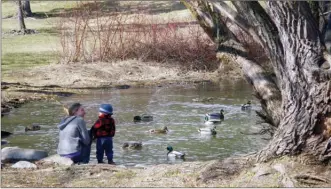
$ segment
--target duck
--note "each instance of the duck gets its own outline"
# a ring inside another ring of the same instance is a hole
[[[163,133],[164,134],[168,132],[169,131],[167,127],[165,126],[161,129],[152,129],[148,131],[151,133]]]
[[[138,122],[142,122],[140,121],[145,122],[153,121],[153,116],[151,115],[144,114],[135,116],[134,117],[133,119],[135,123]]]
[[[11,135],[13,134],[10,132],[5,131],[1,131],[1,138],[6,138],[10,136]]]
[[[210,125],[220,123],[223,121],[224,121],[224,110],[222,109],[221,108],[220,113],[209,113],[205,115],[205,124]]]
[[[251,101],[250,100],[245,104],[244,104],[241,106],[241,110],[245,111],[246,110],[250,110],[252,106],[251,105]]]
[[[125,149],[141,149],[142,147],[142,142],[125,142],[124,144],[123,142],[122,148]]]
[[[216,135],[217,134],[216,129],[216,127],[212,127],[214,128],[199,128],[198,131],[202,134]]]
[[[184,159],[185,155],[185,153],[183,152],[174,151],[172,146],[168,146],[167,149],[168,151],[167,156],[173,158],[177,158]]]
[[[13,134],[10,132],[5,131],[1,131],[1,139],[3,139],[8,137]],[[4,145],[8,143],[6,140],[1,140],[1,145]]]
[[[25,132],[30,131],[36,131],[41,129],[42,128],[38,125],[36,124],[32,124],[34,125],[26,126],[25,128]]]

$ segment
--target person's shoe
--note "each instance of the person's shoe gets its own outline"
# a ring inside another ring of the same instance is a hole
[[[98,164],[100,164],[104,163],[104,161],[98,161]]]
[[[116,165],[115,162],[111,161],[108,161],[108,164],[115,165]]]

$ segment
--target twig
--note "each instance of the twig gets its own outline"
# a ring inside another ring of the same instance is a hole
[[[301,181],[301,179],[305,180],[309,180],[307,179],[321,182],[328,183],[329,183],[329,180],[315,176],[307,175],[304,174],[300,175],[295,175],[294,178],[299,181]]]

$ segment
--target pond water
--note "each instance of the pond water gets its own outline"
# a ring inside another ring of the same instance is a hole
[[[94,90],[89,94],[76,95],[60,99],[65,104],[76,102],[81,102],[85,107],[87,113],[85,119],[89,129],[98,117],[98,108],[101,103],[111,103],[114,108],[114,118],[116,122],[117,130],[114,140],[114,161],[118,164],[133,166],[137,164],[147,165],[165,163],[179,163],[184,160],[170,160],[166,157],[167,152],[166,147],[171,144],[176,151],[182,151],[186,153],[186,161],[202,161],[222,158],[255,151],[262,147],[266,142],[257,135],[246,135],[241,133],[256,131],[260,128],[256,123],[257,118],[254,111],[248,112],[242,111],[240,106],[248,100],[252,100],[254,110],[260,109],[252,95],[252,89],[245,81],[229,82],[223,82],[216,84],[204,83],[196,85],[167,86],[161,87],[118,89]],[[12,146],[46,150],[51,154],[55,154],[58,142],[58,130],[56,126],[65,115],[62,108],[58,103],[51,101],[43,101],[25,104],[21,108],[13,110],[9,115],[2,117],[1,124],[2,130],[15,133],[8,139],[9,144],[1,147]],[[205,113],[218,112],[223,108],[225,112],[225,121],[216,127],[217,136],[201,135],[197,130],[205,126],[203,122]],[[144,147],[140,150],[123,150],[120,145],[127,141],[141,141]],[[133,116],[145,113],[154,115],[154,121],[147,123],[133,123]],[[166,125],[170,131],[168,134],[149,134],[148,129],[161,128]],[[41,130],[32,132],[25,132],[24,127],[35,123],[41,125]],[[96,164],[95,151],[95,143],[92,143],[91,162]],[[193,99],[214,97],[211,102],[194,102]]]

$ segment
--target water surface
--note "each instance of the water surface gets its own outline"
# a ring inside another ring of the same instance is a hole
[[[80,101],[85,107],[87,113],[85,119],[89,129],[98,117],[98,108],[101,103],[111,103],[114,108],[114,117],[117,125],[117,131],[114,140],[114,162],[130,166],[141,164],[179,163],[183,160],[172,161],[167,159],[166,145],[172,145],[174,149],[187,153],[185,161],[208,160],[227,157],[239,154],[243,154],[254,151],[262,147],[265,143],[261,136],[241,134],[244,132],[256,131],[259,127],[256,123],[256,116],[254,112],[242,112],[240,106],[248,100],[253,100],[253,110],[261,109],[253,99],[251,88],[245,81],[235,82],[222,82],[216,86],[206,83],[195,86],[189,85],[143,88],[131,88],[123,90],[114,89],[102,90],[95,90],[90,93],[63,98],[59,101],[68,104]],[[51,154],[55,154],[58,141],[58,130],[56,126],[65,115],[61,106],[53,101],[31,102],[1,118],[2,130],[13,132],[13,136],[7,139],[9,142],[8,146],[18,146],[24,148],[30,148],[46,150]],[[225,110],[225,121],[217,126],[217,136],[200,135],[198,129],[205,126],[203,122],[205,113],[219,112],[221,108]],[[144,144],[142,150],[121,150],[121,144],[127,141],[140,141]],[[154,122],[133,124],[133,116],[143,113],[154,115]],[[149,134],[148,129],[161,128],[166,125],[170,131],[168,134]],[[33,132],[25,132],[24,127],[34,123],[40,124],[42,130]],[[192,99],[214,97],[211,102],[194,102]],[[95,153],[95,143],[92,144],[91,163],[96,162]]]

